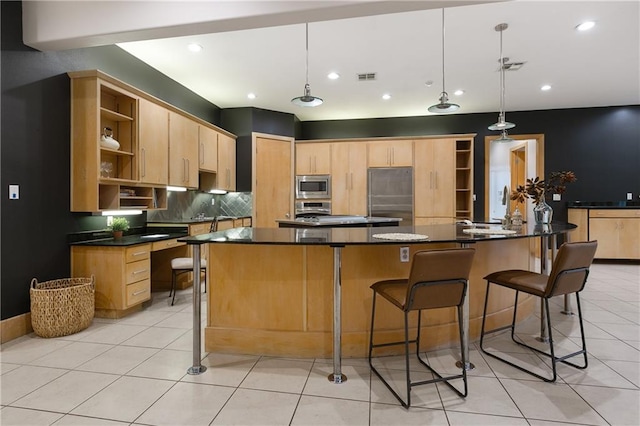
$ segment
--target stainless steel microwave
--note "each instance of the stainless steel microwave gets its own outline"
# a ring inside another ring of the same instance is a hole
[[[296,199],[330,199],[331,195],[331,175],[298,175],[295,179],[295,187]]]

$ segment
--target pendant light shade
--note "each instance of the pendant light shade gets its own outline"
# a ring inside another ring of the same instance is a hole
[[[448,94],[445,89],[445,16],[444,7],[442,10],[442,82],[443,90],[440,95],[439,102],[438,104],[433,105],[428,108],[428,111],[434,113],[448,113],[456,111],[461,107],[454,103],[450,103],[448,98]]]
[[[502,130],[500,137],[492,141],[494,142],[501,143],[505,143],[514,142],[515,140],[509,137],[507,131],[508,130]]]
[[[305,24],[306,36],[306,82],[304,88],[304,94],[301,96],[292,99],[291,102],[295,105],[305,107],[313,107],[321,105],[324,101],[320,98],[311,95],[311,91],[309,81],[308,50],[308,23]]]
[[[504,131],[515,127],[515,124],[506,121],[505,116],[505,104],[504,100],[505,94],[505,80],[504,76],[505,70],[505,64],[506,60],[503,56],[503,32],[508,28],[508,24],[502,23],[497,25],[494,29],[500,33],[500,83],[501,87],[500,98],[500,109],[498,121],[492,125],[488,126],[488,130],[499,131]],[[505,136],[506,132],[505,131],[499,139]]]

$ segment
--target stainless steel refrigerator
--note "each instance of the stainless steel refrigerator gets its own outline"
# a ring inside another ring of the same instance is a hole
[[[413,223],[413,167],[399,167],[397,168],[368,168],[368,212],[369,216],[385,217],[398,217],[402,219],[399,226],[411,226]]]

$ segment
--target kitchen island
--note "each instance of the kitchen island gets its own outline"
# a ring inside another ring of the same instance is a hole
[[[180,239],[193,247],[207,245],[209,253],[207,279],[209,287],[206,328],[204,334],[206,351],[300,357],[334,357],[334,362],[341,357],[365,357],[367,353],[372,293],[369,286],[376,281],[408,276],[410,263],[400,261],[400,247],[409,247],[411,255],[419,250],[467,246],[476,248],[469,289],[468,336],[473,339],[479,336],[485,288],[484,276],[497,270],[516,268],[548,272],[547,243],[555,240],[555,236],[574,230],[576,225],[556,223],[550,226],[525,225],[521,230],[505,235],[498,224],[490,226],[482,233],[469,233],[469,227],[454,224],[387,228],[317,228],[310,239],[306,229],[284,228],[241,228]],[[448,345],[458,339],[455,310],[443,309],[426,314],[423,319],[424,349]],[[510,321],[513,293],[509,290],[497,290],[488,307],[488,328]],[[379,313],[386,326],[385,339],[398,339],[403,330],[402,317],[382,303]],[[535,300],[530,297],[521,298],[518,312],[524,316],[533,313]],[[407,240],[382,239],[380,234],[407,236]],[[540,252],[533,249],[537,240],[542,241]]]

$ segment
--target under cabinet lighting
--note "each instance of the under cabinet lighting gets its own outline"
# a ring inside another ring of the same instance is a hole
[[[143,213],[143,211],[141,210],[131,209],[128,209],[124,210],[110,210],[102,211],[101,214],[103,216],[120,216],[135,215],[139,215]]]
[[[166,187],[167,191],[180,192],[186,192],[188,188],[184,187],[172,186],[168,186]]]
[[[216,194],[223,195],[228,193],[228,191],[220,189],[213,189],[209,191],[209,193],[214,194]]]

